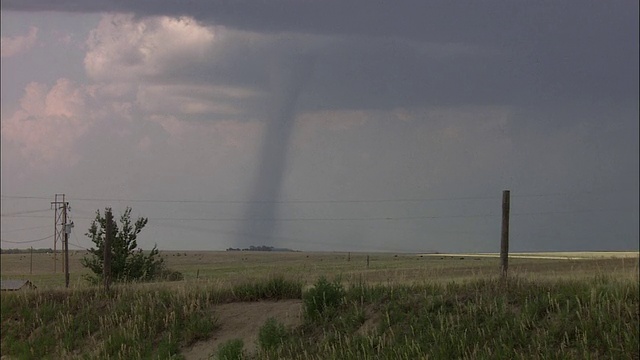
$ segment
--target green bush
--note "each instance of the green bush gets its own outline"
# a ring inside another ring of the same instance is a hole
[[[137,240],[138,236],[148,222],[148,218],[140,217],[134,222],[131,218],[131,210],[128,206],[120,218],[120,226],[112,217],[108,222],[106,213],[111,213],[111,208],[106,208],[103,216],[98,209],[86,236],[97,246],[89,249],[89,256],[81,259],[81,264],[92,271],[93,275],[85,275],[86,279],[95,284],[102,282],[104,273],[104,255],[107,227],[111,227],[112,237],[110,245],[111,252],[110,275],[112,282],[124,282],[149,281],[157,279],[162,271],[166,270],[163,258],[159,255],[159,251],[155,245],[150,252],[146,253],[138,247]]]
[[[244,359],[244,353],[243,349],[244,345],[243,341],[240,339],[234,339],[226,342],[219,347],[217,354],[218,359],[223,360],[240,360]]]
[[[304,307],[304,313],[307,318],[312,320],[316,320],[324,317],[328,318],[335,314],[336,310],[344,303],[345,291],[341,284],[338,281],[330,282],[324,277],[320,277],[313,287],[303,295]]]
[[[259,330],[258,341],[261,349],[265,351],[275,350],[286,340],[287,336],[287,331],[284,325],[273,318],[269,318],[265,323]]]

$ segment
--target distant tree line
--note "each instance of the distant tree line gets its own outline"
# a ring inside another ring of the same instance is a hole
[[[226,251],[277,251],[292,252],[296,251],[286,248],[277,248],[270,246],[254,246],[252,245],[247,248],[235,248],[231,247],[226,249]]]
[[[273,251],[274,248],[270,246],[254,246],[252,245],[247,248],[235,248],[231,247],[226,250],[227,251]]]

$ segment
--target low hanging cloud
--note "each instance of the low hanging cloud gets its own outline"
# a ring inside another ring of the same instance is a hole
[[[253,120],[256,115],[251,112],[265,96],[263,81],[257,82],[250,80],[255,72],[251,65],[243,66],[243,60],[237,61],[238,49],[244,52],[239,58],[248,57],[251,64],[261,62],[254,56],[246,56],[249,46],[237,46],[238,43],[257,41],[251,35],[226,30],[222,27],[205,26],[188,17],[158,17],[138,18],[124,14],[105,14],[96,29],[92,30],[87,43],[88,50],[84,59],[85,71],[91,80],[97,82],[114,98],[125,97],[134,102],[143,116],[172,116],[182,120],[208,121],[237,120]],[[246,79],[236,75],[245,73]],[[259,76],[263,79],[267,76],[263,73]]]
[[[28,34],[19,36],[9,37],[2,36],[0,40],[0,53],[2,58],[6,58],[16,56],[24,53],[28,51],[36,44],[38,36],[38,28],[32,26],[29,30]]]
[[[441,105],[450,101],[475,104],[485,101],[500,103],[515,101],[501,95],[526,93],[526,85],[506,92],[499,75],[500,65],[490,65],[481,75],[475,74],[471,77],[454,69],[467,63],[493,64],[505,62],[505,54],[499,49],[462,43],[417,42],[409,40],[353,36],[343,37],[297,33],[260,33],[237,30],[218,25],[208,25],[187,17],[138,17],[122,14],[104,15],[87,42],[88,50],[85,59],[85,70],[92,80],[107,84],[128,83],[137,89],[138,102],[145,113],[170,114],[189,120],[258,120],[269,105],[270,93],[278,79],[277,72],[293,59],[303,55],[315,58],[314,72],[298,105],[300,112],[330,110],[394,109],[398,108]],[[500,91],[497,95],[487,92],[488,87]],[[532,94],[516,95],[516,101]]]

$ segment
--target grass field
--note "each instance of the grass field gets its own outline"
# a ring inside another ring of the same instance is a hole
[[[64,279],[59,262],[54,275],[52,254],[34,254],[32,275],[30,254],[2,254],[1,273],[3,279],[30,279],[39,290],[2,293],[2,345],[0,355],[5,359],[282,359],[496,359],[583,359],[587,358],[638,359],[640,342],[639,259],[637,253],[620,256],[591,256],[586,259],[564,253],[557,258],[547,254],[534,258],[511,258],[507,282],[499,277],[498,258],[477,254],[288,253],[240,252],[166,252],[162,254],[171,269],[182,272],[186,279],[176,282],[116,285],[110,293],[89,285],[82,277],[86,272],[79,263],[84,253],[75,252],[70,259],[72,289],[64,289]],[[301,308],[298,322],[283,322],[283,310]],[[240,324],[258,321],[247,334],[235,329]],[[222,344],[214,339],[230,339]]]
[[[499,271],[499,259],[487,254],[427,254],[349,253],[259,252],[186,252],[161,252],[169,268],[182,272],[186,282],[198,281],[203,282],[209,281],[234,283],[264,279],[275,274],[295,274],[305,283],[313,282],[320,276],[331,278],[339,275],[346,281],[364,281],[368,283],[414,284],[424,282],[445,282],[484,278],[497,275]],[[568,253],[538,253],[524,257],[512,256],[509,263],[509,272],[520,277],[549,278],[569,278],[590,277],[603,274],[624,278],[638,277],[638,253]],[[54,258],[52,254],[34,254],[31,275],[30,270],[31,259],[29,254],[1,254],[1,279],[29,279],[40,288],[64,287],[64,276],[61,257],[58,253],[57,270],[54,274]],[[70,253],[70,283],[73,288],[88,286],[82,276],[89,273],[79,262],[87,253],[78,251]],[[367,256],[370,262],[367,268]]]

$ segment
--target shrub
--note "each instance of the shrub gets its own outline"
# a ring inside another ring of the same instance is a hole
[[[345,291],[341,284],[338,281],[330,282],[324,277],[320,277],[313,287],[303,295],[304,307],[304,313],[306,317],[312,320],[316,320],[325,317],[330,317],[335,313],[339,306],[343,304],[345,295]]]
[[[104,273],[104,251],[107,228],[109,226],[112,232],[110,274],[111,278],[114,282],[149,281],[157,278],[162,271],[166,269],[162,258],[159,254],[159,250],[155,247],[147,254],[138,248],[137,241],[138,236],[148,222],[148,218],[140,217],[134,222],[131,218],[131,210],[128,206],[120,218],[120,225],[112,218],[107,221],[107,213],[111,213],[111,208],[105,208],[105,214],[101,215],[99,209],[86,234],[97,247],[89,249],[89,256],[81,260],[82,265],[94,273],[86,278],[93,283],[98,283],[102,281]]]
[[[226,342],[219,347],[217,354],[218,359],[223,360],[240,360],[244,359],[244,353],[243,349],[244,345],[243,341],[240,339],[234,339]]]
[[[259,330],[258,341],[261,349],[266,351],[275,350],[286,340],[287,336],[287,331],[284,325],[273,318],[269,318],[265,323]]]

